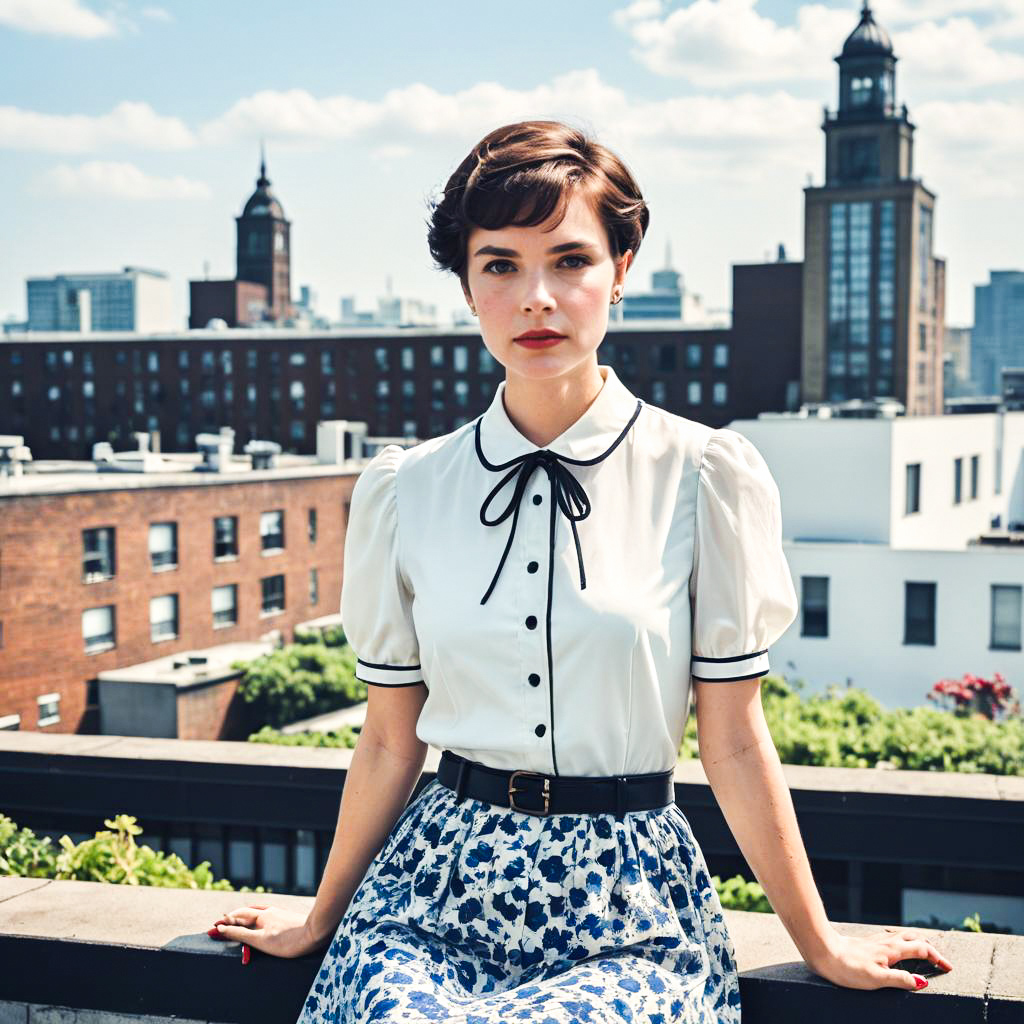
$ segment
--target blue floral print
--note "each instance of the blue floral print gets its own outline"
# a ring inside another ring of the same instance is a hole
[[[542,818],[468,798],[458,803],[453,792],[435,779],[404,809],[380,853],[373,859],[331,942],[296,1024],[363,1024],[367,1022],[460,1022],[466,1024],[524,1021],[534,1024],[671,1024],[739,1024],[740,998],[734,951],[706,865],[686,817],[676,805],[628,813],[619,821],[611,814],[557,814]]]

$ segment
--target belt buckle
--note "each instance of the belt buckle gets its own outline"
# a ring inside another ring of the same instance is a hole
[[[512,772],[509,778],[508,794],[511,808],[521,812],[537,816],[547,816],[549,812],[550,786],[550,778],[544,774],[522,770],[517,770]],[[525,791],[522,787],[518,788],[514,784],[517,776],[528,776],[543,779],[543,787],[541,792],[544,802],[543,810],[531,809],[517,805],[513,793]]]

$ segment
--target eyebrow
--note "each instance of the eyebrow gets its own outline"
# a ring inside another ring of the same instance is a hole
[[[519,257],[520,255],[516,250],[488,245],[480,248],[474,255],[490,255],[506,257]],[[555,246],[546,251],[550,254],[556,254],[572,250],[593,248],[592,243],[581,241],[573,241]]]

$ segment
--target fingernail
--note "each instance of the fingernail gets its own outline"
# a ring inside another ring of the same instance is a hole
[[[251,950],[248,944],[242,943],[242,964],[246,965],[249,963],[251,955]]]
[[[219,936],[219,932],[216,926],[211,928],[207,932],[208,936],[215,938]]]
[[[223,932],[226,926],[223,924],[217,924],[216,927],[218,931],[219,932]]]
[[[913,975],[914,979],[917,989],[927,987],[928,983],[923,977],[917,975]]]

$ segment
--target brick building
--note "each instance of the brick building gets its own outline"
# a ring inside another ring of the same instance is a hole
[[[135,431],[159,432],[167,448],[191,450],[195,434],[231,426],[242,444],[254,438],[270,439],[296,455],[314,452],[317,422],[341,418],[368,423],[369,434],[425,438],[446,433],[484,411],[504,373],[482,344],[477,325],[451,328],[346,328],[324,331],[289,329],[200,330],[158,335],[95,334],[91,336],[60,334],[7,335],[0,339],[0,433],[23,435],[35,458],[90,458],[95,441],[124,446]],[[783,262],[733,267],[732,327],[689,327],[669,321],[638,321],[610,326],[599,354],[638,396],[678,414],[716,426],[763,412],[799,407],[802,286],[801,263]]]
[[[296,624],[338,610],[347,509],[359,462],[319,463],[316,458],[284,456],[267,468],[253,469],[248,458],[233,457],[211,472],[196,454],[164,456],[141,452],[134,473],[127,466],[66,462],[34,465],[31,472],[0,477],[0,727],[75,732],[99,732],[98,674],[113,682],[133,675],[115,671],[133,668],[139,686],[161,681],[150,662],[167,657],[166,678],[174,682],[171,656],[226,645],[238,646],[277,634],[290,641]],[[245,723],[232,720],[233,679],[198,679],[191,665],[189,679],[178,677],[177,735],[181,738],[237,738]],[[169,735],[155,728],[146,735]],[[156,699],[153,686],[145,699]]]

